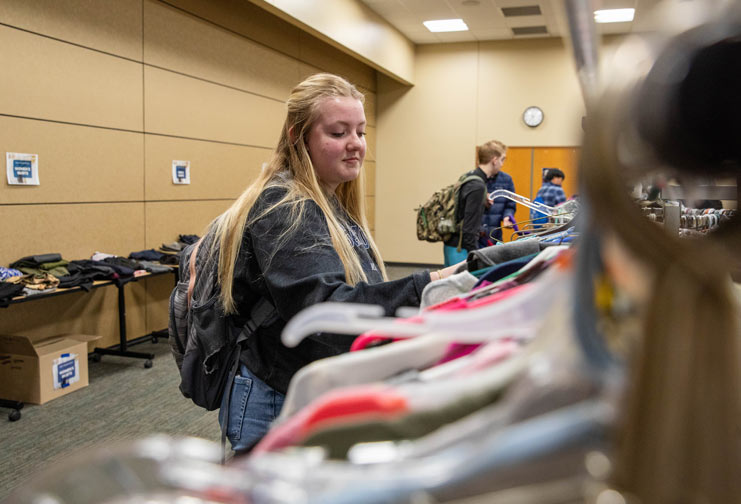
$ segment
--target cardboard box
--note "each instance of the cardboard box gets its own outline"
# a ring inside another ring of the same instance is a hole
[[[37,404],[42,404],[88,385],[88,342],[98,340],[100,336],[71,334],[52,337],[40,340],[20,335],[0,335],[0,398]]]

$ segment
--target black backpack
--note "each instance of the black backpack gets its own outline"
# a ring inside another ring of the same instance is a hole
[[[235,325],[233,317],[225,315],[220,299],[220,287],[218,281],[218,251],[210,253],[215,234],[210,231],[196,243],[187,246],[181,253],[179,268],[179,280],[170,297],[168,330],[171,349],[181,375],[180,391],[197,405],[211,411],[220,407],[224,390],[230,391],[239,363],[240,354],[244,341],[256,332],[257,328],[274,320],[276,312],[272,304],[263,298],[252,308],[248,322],[242,326]]]

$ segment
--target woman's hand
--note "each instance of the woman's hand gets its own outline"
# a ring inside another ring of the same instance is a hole
[[[430,273],[431,279],[433,281],[440,280],[448,277],[454,274],[457,269],[462,265],[466,263],[465,260],[458,263],[436,271]]]

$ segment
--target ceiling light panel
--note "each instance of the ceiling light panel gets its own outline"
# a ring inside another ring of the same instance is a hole
[[[462,19],[442,19],[438,20],[429,20],[423,22],[424,26],[431,32],[445,32],[468,31],[468,26],[463,21]]]
[[[631,8],[624,8],[620,9],[612,9],[598,10],[594,12],[594,18],[596,23],[605,23],[628,22],[632,21],[634,17],[635,9]]]

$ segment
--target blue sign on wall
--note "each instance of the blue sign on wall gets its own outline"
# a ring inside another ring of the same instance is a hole
[[[13,160],[13,176],[16,178],[32,178],[32,162],[29,160]]]

